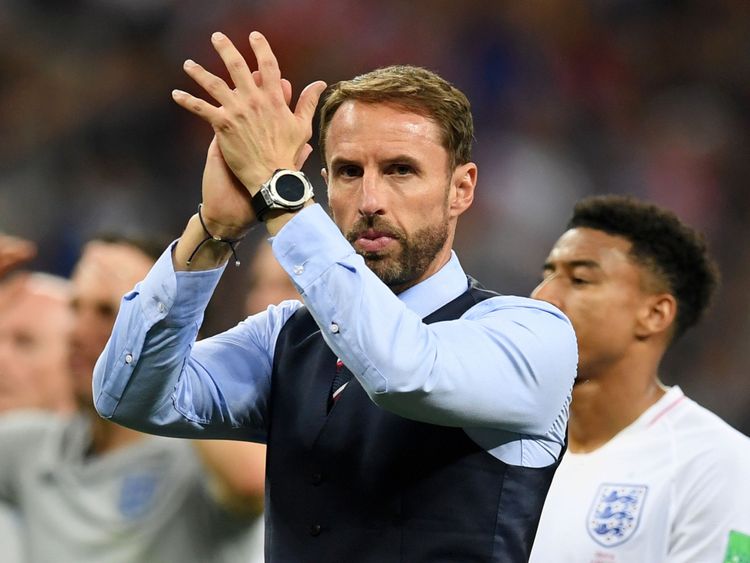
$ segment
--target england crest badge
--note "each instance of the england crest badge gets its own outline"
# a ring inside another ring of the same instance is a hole
[[[636,532],[646,497],[648,488],[646,485],[618,484],[600,484],[587,517],[587,527],[589,535],[599,544],[605,547],[613,547],[624,543]]]
[[[150,472],[144,472],[127,475],[123,479],[120,493],[119,506],[120,511],[123,516],[129,519],[133,519],[141,517],[153,506],[158,486],[158,476]]]

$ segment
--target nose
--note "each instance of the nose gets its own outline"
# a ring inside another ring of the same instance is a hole
[[[384,189],[383,183],[377,173],[373,171],[365,171],[362,177],[361,182],[359,209],[359,213],[364,216],[383,215],[386,210],[386,195]]]
[[[79,349],[89,336],[90,327],[92,327],[95,320],[84,310],[79,309],[74,312],[69,341],[71,345],[75,350]]]
[[[543,279],[536,288],[532,291],[531,296],[532,298],[545,301],[564,311],[564,302],[562,297],[562,293],[559,289],[559,281],[554,274]]]
[[[0,366],[8,362],[11,355],[11,350],[10,339],[6,337],[0,337]]]

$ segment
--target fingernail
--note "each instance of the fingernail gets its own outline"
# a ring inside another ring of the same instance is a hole
[[[193,60],[189,59],[186,59],[183,65],[186,69],[187,68],[197,65],[196,64]]]
[[[250,33],[250,38],[256,40],[261,38],[261,34],[257,31],[254,31]]]
[[[179,97],[185,94],[185,92],[177,89],[173,89],[175,90],[172,90],[172,97],[177,98],[175,97]]]
[[[215,41],[221,40],[224,36],[221,32],[214,32],[211,37],[212,40]]]

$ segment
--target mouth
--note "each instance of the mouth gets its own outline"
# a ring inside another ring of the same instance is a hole
[[[354,242],[355,247],[359,250],[366,253],[377,253],[386,249],[389,245],[398,239],[392,234],[385,231],[374,229],[368,229],[356,235]]]

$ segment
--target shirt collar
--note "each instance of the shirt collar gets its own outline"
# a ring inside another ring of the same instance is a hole
[[[399,299],[410,309],[417,313],[423,318],[464,293],[468,288],[468,280],[455,253],[451,250],[451,256],[448,262],[437,272],[425,280],[398,295]]]

